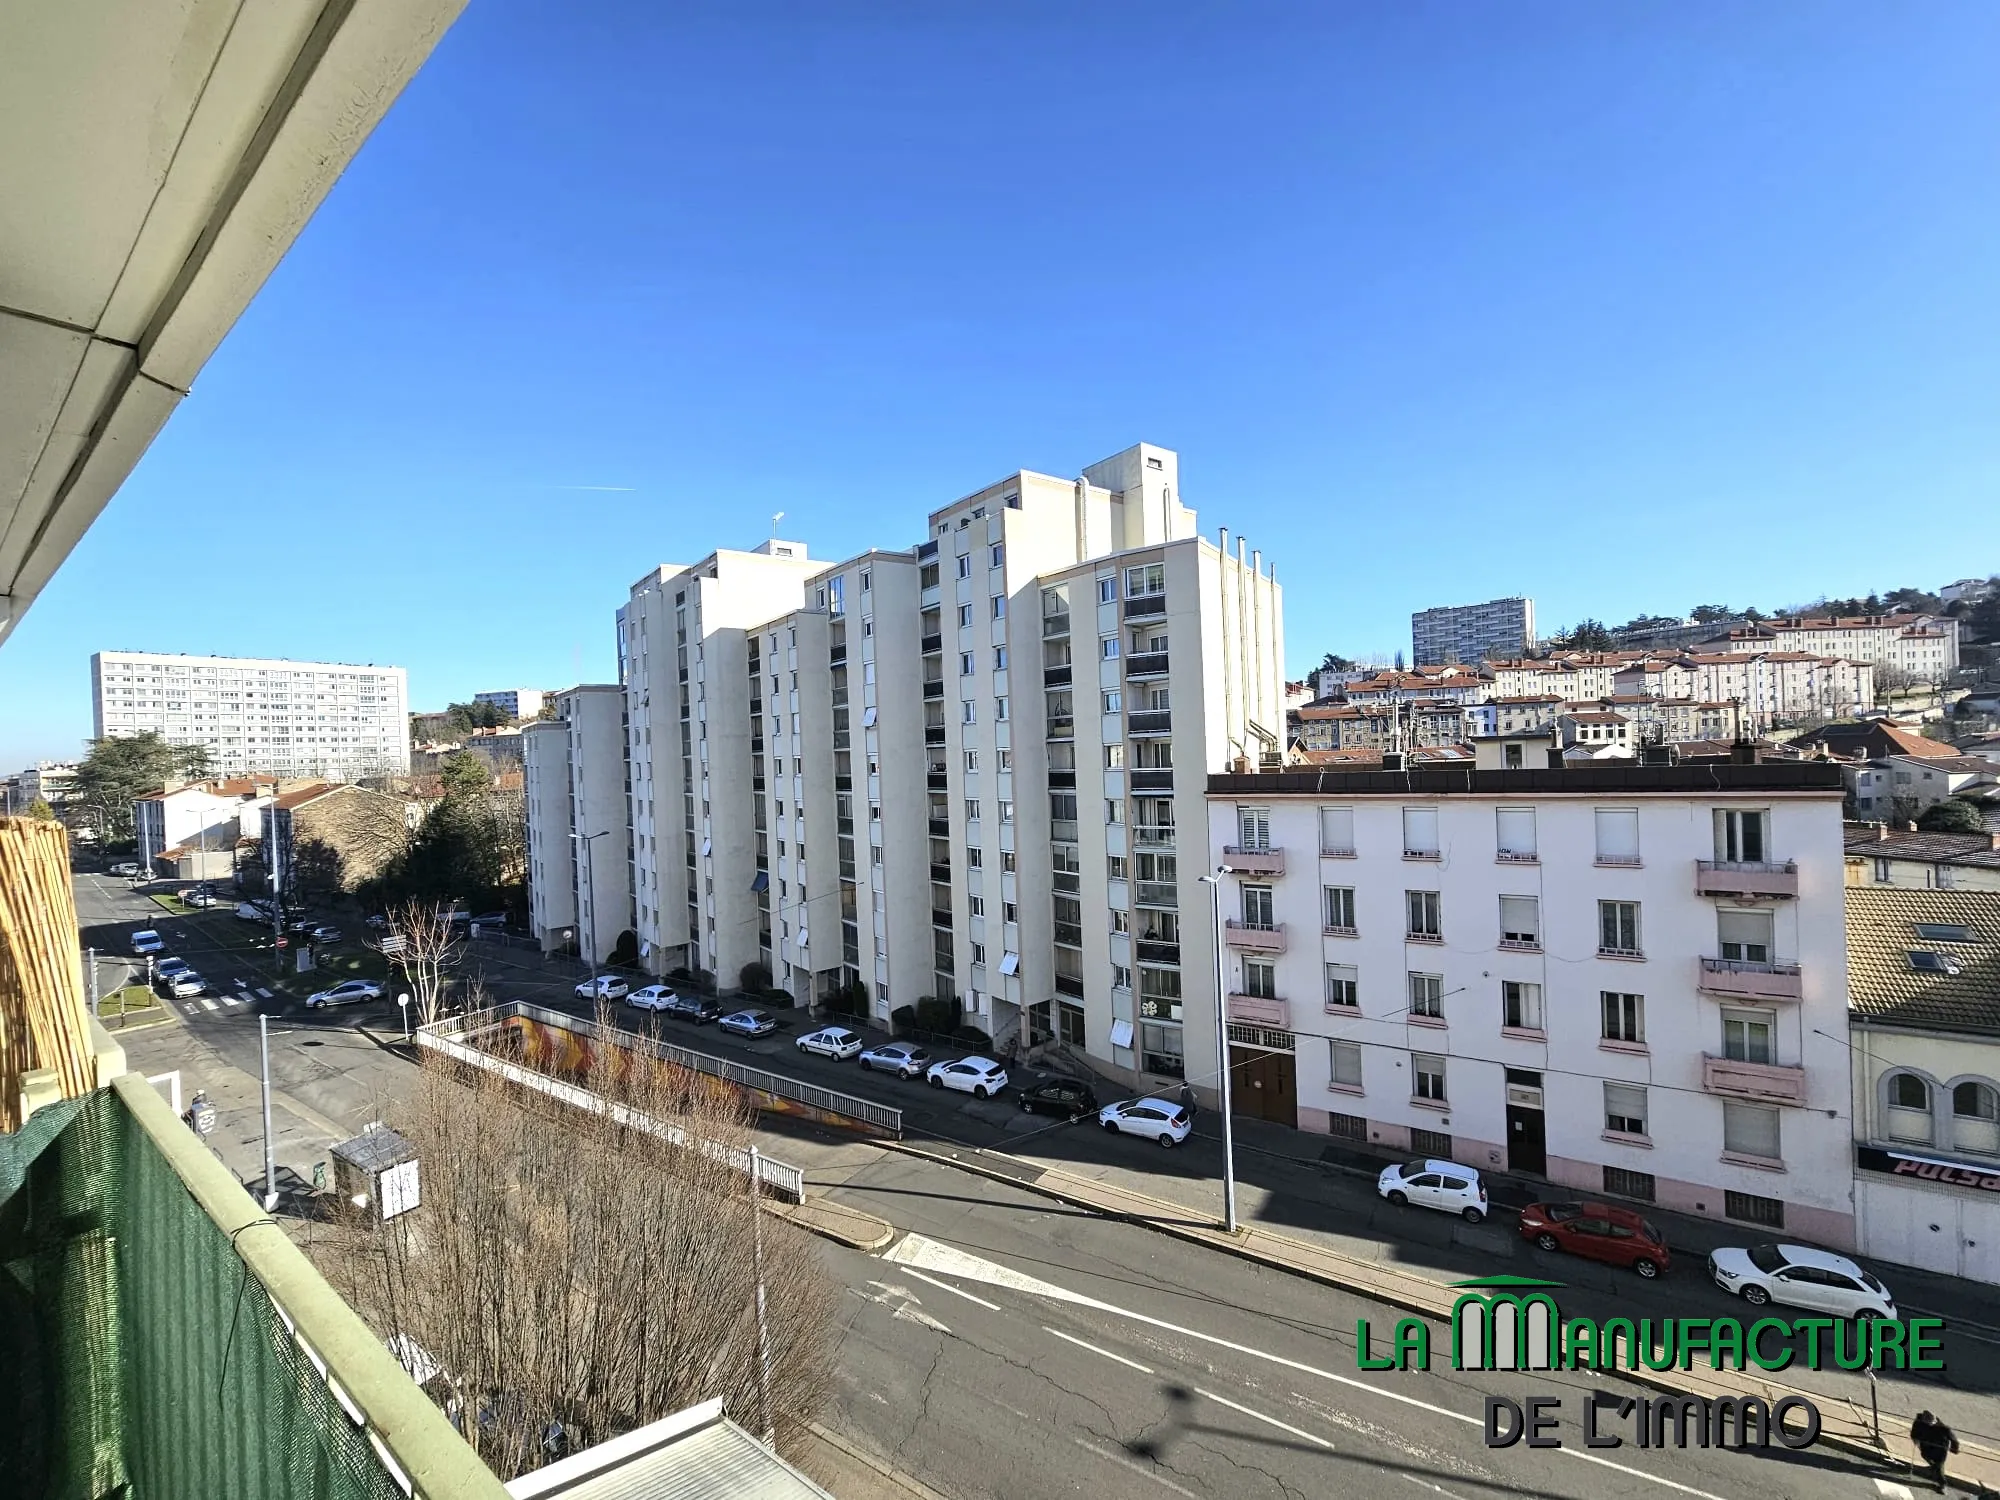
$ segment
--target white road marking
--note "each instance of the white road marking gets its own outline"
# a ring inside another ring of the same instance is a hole
[[[1956,1336],[1966,1337],[1991,1344],[2000,1345],[2000,1329],[1991,1325],[1963,1320],[1954,1316],[1949,1321],[1949,1332]],[[1928,1317],[1942,1317],[1946,1316],[1923,1308],[1899,1303],[1899,1312],[1903,1314],[1915,1314]]]
[[[1407,1481],[1446,1497],[1450,1500],[1463,1500],[1463,1497],[1436,1484],[1413,1475],[1405,1474],[1401,1476]]]
[[[267,988],[260,987],[255,991],[259,997],[267,1000],[273,998],[272,991]]]
[[[1190,1500],[1205,1500],[1205,1498],[1164,1477],[1154,1469],[1139,1463],[1128,1456],[1073,1435],[1070,1440],[1076,1445],[1095,1455],[1151,1480],[1169,1490]]]
[[[1877,1477],[1874,1481],[1879,1494],[1889,1500],[1914,1500],[1913,1492],[1903,1484]]]
[[[1334,1444],[1308,1431],[1296,1427],[1200,1387],[1192,1387],[1196,1394],[1283,1431],[1303,1439],[1329,1451],[1334,1451]]]
[[[911,1275],[933,1286],[993,1311],[1001,1311],[999,1305],[970,1293],[958,1287],[911,1270]]]
[[[1147,1375],[1155,1375],[1155,1371],[1149,1367],[1054,1328],[1044,1325],[1044,1331],[1058,1338]]]
[[[225,1006],[237,1006],[245,1003],[241,997],[237,996],[224,996],[221,1003]]]
[[[214,1013],[218,1008],[218,1004],[216,1000],[205,996],[200,998],[200,1002],[204,1010]]]
[[[1245,1345],[1178,1325],[1062,1288],[917,1234],[908,1234],[882,1257],[913,1268],[918,1266],[1085,1306],[1228,1349],[1474,1427],[1483,1427],[1481,1419],[1366,1382]],[[1552,1452],[1612,1470],[1700,1500],[1725,1500],[1721,1496],[1565,1446]]]
[[[893,1318],[915,1322],[940,1334],[951,1335],[950,1328],[937,1319],[922,1311],[917,1298],[904,1287],[891,1285],[871,1280],[868,1285],[878,1291],[857,1293],[866,1299],[891,1308]]]

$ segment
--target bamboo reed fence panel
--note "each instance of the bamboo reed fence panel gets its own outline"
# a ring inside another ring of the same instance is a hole
[[[79,1097],[96,1085],[66,831],[60,823],[24,818],[0,818],[0,1131],[18,1129],[23,1074],[38,1068],[53,1069],[64,1097]]]

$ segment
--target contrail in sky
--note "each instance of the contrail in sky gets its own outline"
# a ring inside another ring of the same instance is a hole
[[[555,487],[560,490],[571,491],[614,492],[636,492],[636,487],[632,486],[598,485],[565,485]]]

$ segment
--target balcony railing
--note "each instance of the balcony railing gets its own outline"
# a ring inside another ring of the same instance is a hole
[[[926,773],[927,789],[936,790],[945,790],[948,786],[948,773],[942,770],[933,770]]]
[[[1136,847],[1172,848],[1175,844],[1176,829],[1174,825],[1140,825],[1133,825],[1133,835]]]
[[[1704,958],[1699,959],[1698,989],[1703,992],[1729,998],[1777,1000],[1798,1000],[1802,998],[1802,973],[1799,965]]]
[[[1055,988],[1059,994],[1074,998],[1084,998],[1085,994],[1084,982],[1080,977],[1058,974],[1055,978]]]
[[[943,725],[927,725],[924,732],[925,743],[931,745],[944,744],[946,740],[946,731]]]
[[[1045,638],[1063,637],[1070,634],[1070,616],[1067,612],[1062,614],[1044,615],[1043,620],[1042,633]]]
[[[1287,950],[1288,942],[1285,924],[1277,923],[1266,925],[1251,924],[1237,919],[1230,919],[1225,924],[1225,939],[1228,946],[1238,951],[1281,954]]]
[[[1165,651],[1136,653],[1126,658],[1125,675],[1129,678],[1141,678],[1163,676],[1169,673],[1169,653]]]
[[[1159,964],[1178,964],[1180,960],[1180,944],[1176,941],[1168,941],[1140,938],[1134,941],[1139,962]]]
[[[1073,668],[1067,664],[1063,666],[1050,666],[1044,668],[1044,687],[1058,687],[1071,685],[1073,678]]]
[[[941,699],[944,694],[944,683],[941,679],[923,681],[922,694],[925,699]]]
[[[951,911],[933,907],[932,914],[934,927],[949,929],[953,926],[953,915]]]
[[[952,878],[952,866],[947,862],[932,862],[929,867],[931,877],[933,881],[949,883]]]
[[[1276,876],[1284,876],[1286,868],[1284,849],[1268,847],[1224,846],[1225,863],[1234,871],[1241,874]]]
[[[1133,768],[1128,774],[1134,792],[1160,791],[1171,791],[1173,787],[1173,772],[1171,768],[1141,768]]]
[[[920,647],[922,654],[931,654],[941,652],[942,640],[941,634],[934,633],[921,636]]]
[[[1273,1027],[1282,1030],[1289,1030],[1288,1005],[1284,999],[1232,993],[1227,996],[1227,1015],[1229,1022]]]
[[[1172,733],[1171,712],[1166,710],[1133,711],[1128,716],[1128,733],[1135,736],[1162,735]]]
[[[1177,887],[1174,883],[1142,881],[1134,882],[1134,901],[1137,906],[1173,910],[1178,910]]]
[[[1070,742],[1074,740],[1074,719],[1070,717],[1053,717],[1048,720],[1046,738],[1053,742]]]
[[[1122,607],[1122,616],[1127,619],[1155,616],[1166,613],[1167,602],[1163,593],[1124,599]]]
[[[1055,789],[1074,789],[1077,784],[1077,774],[1074,769],[1050,769],[1047,774],[1048,785]]]
[[[1744,1061],[1708,1055],[1703,1058],[1702,1088],[1707,1092],[1725,1097],[1786,1105],[1804,1105],[1807,1095],[1805,1071],[1803,1067]]]
[[[1793,862],[1732,862],[1701,860],[1697,862],[1696,893],[1702,896],[1738,896],[1795,898],[1798,893],[1797,865]]]

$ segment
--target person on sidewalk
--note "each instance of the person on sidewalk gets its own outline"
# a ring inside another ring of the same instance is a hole
[[[1959,1453],[1959,1444],[1950,1427],[1925,1409],[1918,1414],[1911,1429],[1910,1438],[1928,1468],[1933,1487],[1941,1493],[1945,1490],[1944,1467],[1947,1455]]]

